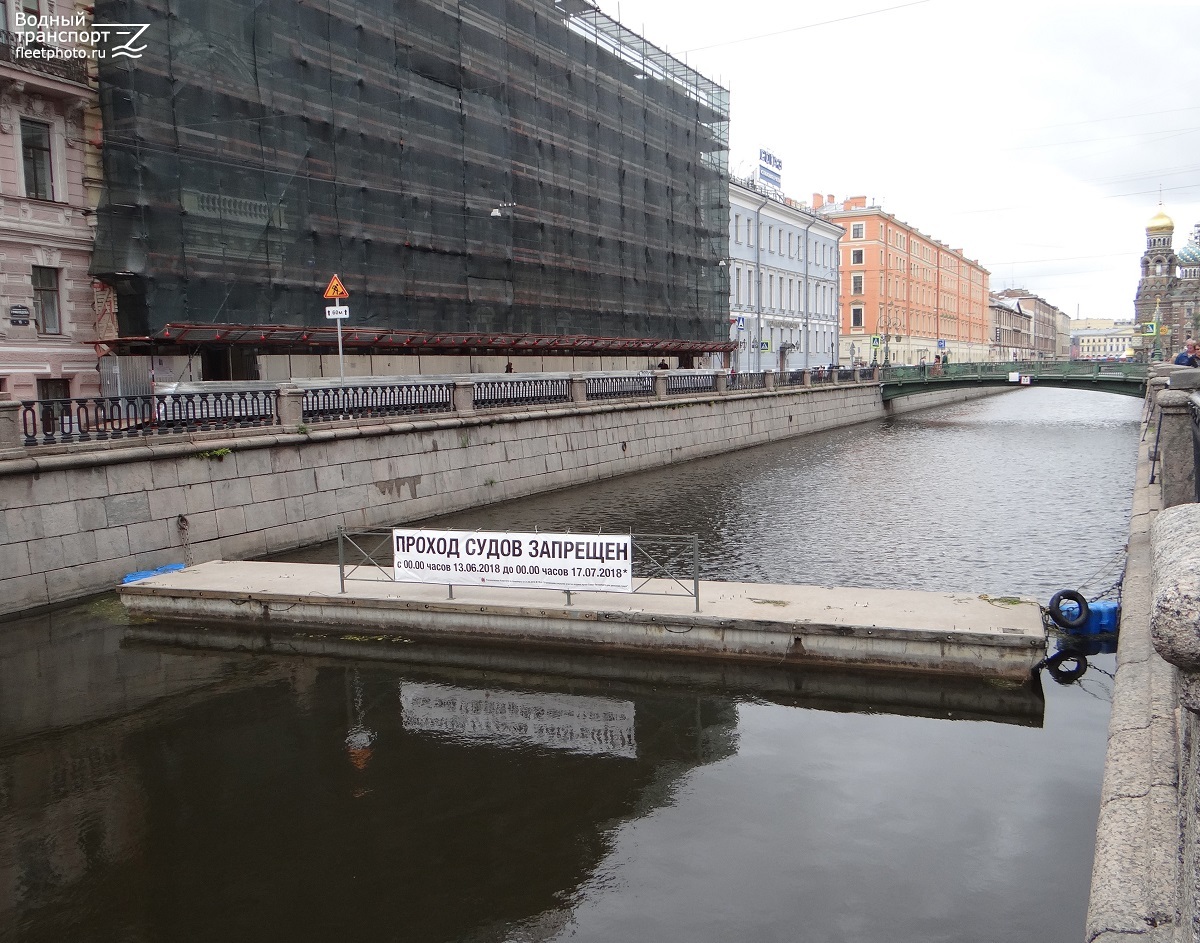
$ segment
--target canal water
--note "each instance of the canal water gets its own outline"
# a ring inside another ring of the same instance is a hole
[[[611,941],[1071,941],[1083,935],[1114,658],[1098,655],[1078,684],[1003,685],[794,670],[531,656],[502,668],[407,667],[402,646],[348,638],[343,660],[305,655],[303,634],[289,639],[294,656],[191,651],[146,641],[112,597],[0,625],[0,940],[5,941]],[[1134,478],[1140,402],[1101,393],[1030,389],[438,519],[438,526],[699,534],[704,578],[948,590],[1048,598],[1056,589],[1082,587],[1089,598],[1111,588],[1119,576]],[[293,557],[331,559],[326,546]]]

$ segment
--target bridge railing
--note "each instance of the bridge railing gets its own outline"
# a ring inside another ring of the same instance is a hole
[[[882,369],[881,376],[884,383],[926,380],[946,380],[976,378],[999,378],[1018,373],[1036,378],[1122,378],[1143,379],[1146,375],[1145,364],[1095,361],[1023,361],[1001,362],[980,361],[942,364],[930,363],[914,365],[888,365]]]

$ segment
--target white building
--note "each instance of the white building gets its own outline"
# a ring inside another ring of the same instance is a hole
[[[1071,356],[1075,359],[1098,361],[1131,359],[1135,357],[1141,341],[1137,328],[1132,322],[1116,322],[1111,327],[1092,329],[1077,329],[1072,332],[1071,341]]]
[[[839,243],[844,228],[810,211],[806,207],[750,180],[730,180],[730,338],[739,344],[730,364],[738,371],[795,370],[837,362],[839,322]]]

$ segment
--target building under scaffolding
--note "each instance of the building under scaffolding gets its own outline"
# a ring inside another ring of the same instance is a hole
[[[98,0],[95,22],[148,23],[141,58],[106,59],[100,65],[104,182],[92,272],[116,290],[120,346],[127,350],[313,353],[337,344],[322,292],[335,273],[350,291],[346,344],[375,352],[631,351],[685,355],[727,349],[728,92],[580,0],[117,0]]]

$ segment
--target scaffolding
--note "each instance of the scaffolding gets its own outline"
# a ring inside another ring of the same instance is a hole
[[[728,127],[728,92],[581,0],[262,0],[99,0],[95,19],[150,24],[143,58],[100,63],[104,182],[92,272],[117,292],[118,333],[125,338],[161,337],[167,325],[327,327],[322,291],[333,273],[349,288],[354,327],[377,333],[427,331],[496,337],[510,335],[655,339],[715,350],[727,347]]]

